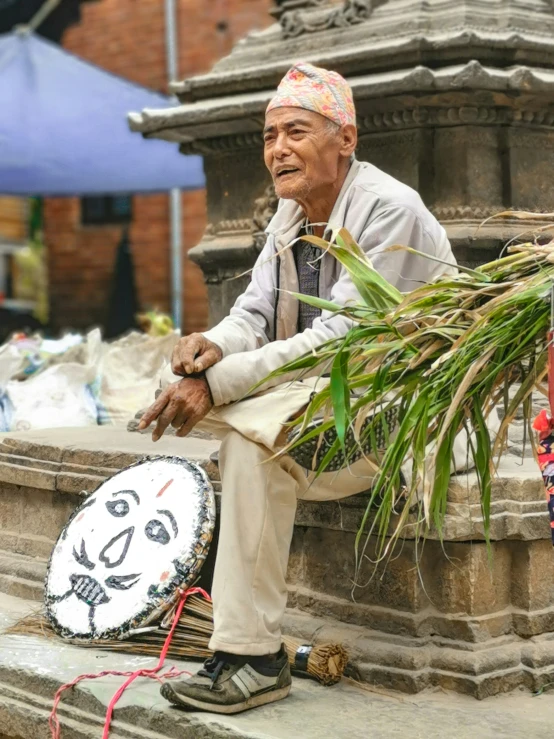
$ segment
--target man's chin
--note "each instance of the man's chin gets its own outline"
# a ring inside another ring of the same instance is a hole
[[[277,182],[275,185],[275,191],[278,198],[296,200],[305,192],[306,188],[304,184],[282,183]]]

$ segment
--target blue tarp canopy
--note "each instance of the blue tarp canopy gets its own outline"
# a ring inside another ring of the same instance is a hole
[[[201,157],[180,155],[177,147],[158,140],[147,140],[129,130],[126,114],[148,107],[159,108],[172,106],[171,100],[85,62],[52,43],[32,34],[13,33],[0,35],[0,194],[27,195],[76,195],[165,191],[172,188],[197,189],[205,185]]]

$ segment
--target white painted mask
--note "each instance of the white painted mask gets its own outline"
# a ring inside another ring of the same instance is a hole
[[[75,512],[61,534],[51,557],[46,585],[45,601],[48,615],[56,631],[66,637],[86,640],[119,637],[152,621],[176,599],[179,589],[188,587],[195,580],[208,552],[215,521],[215,507],[213,490],[202,468],[179,458],[168,457],[142,461],[118,473],[100,485]]]

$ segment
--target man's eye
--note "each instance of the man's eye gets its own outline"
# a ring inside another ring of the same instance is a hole
[[[106,507],[110,514],[116,517],[121,517],[126,516],[129,512],[129,505],[127,501],[123,499],[118,500],[106,502]]]
[[[146,537],[152,541],[166,545],[170,540],[169,533],[161,521],[154,519],[149,521],[145,528]]]

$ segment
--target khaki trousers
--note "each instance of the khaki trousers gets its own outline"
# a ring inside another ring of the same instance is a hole
[[[285,422],[306,405],[313,390],[313,382],[305,381],[284,384],[265,394],[228,406],[214,409],[199,426],[210,431],[222,440],[219,457],[222,486],[222,498],[219,541],[212,593],[214,605],[214,632],[210,644],[210,649],[243,655],[262,655],[277,652],[281,645],[281,627],[287,600],[286,573],[298,499],[323,501],[343,498],[369,489],[374,472],[370,464],[363,460],[340,472],[325,473],[317,478],[287,456],[272,460],[275,453],[282,445],[286,434]]]

